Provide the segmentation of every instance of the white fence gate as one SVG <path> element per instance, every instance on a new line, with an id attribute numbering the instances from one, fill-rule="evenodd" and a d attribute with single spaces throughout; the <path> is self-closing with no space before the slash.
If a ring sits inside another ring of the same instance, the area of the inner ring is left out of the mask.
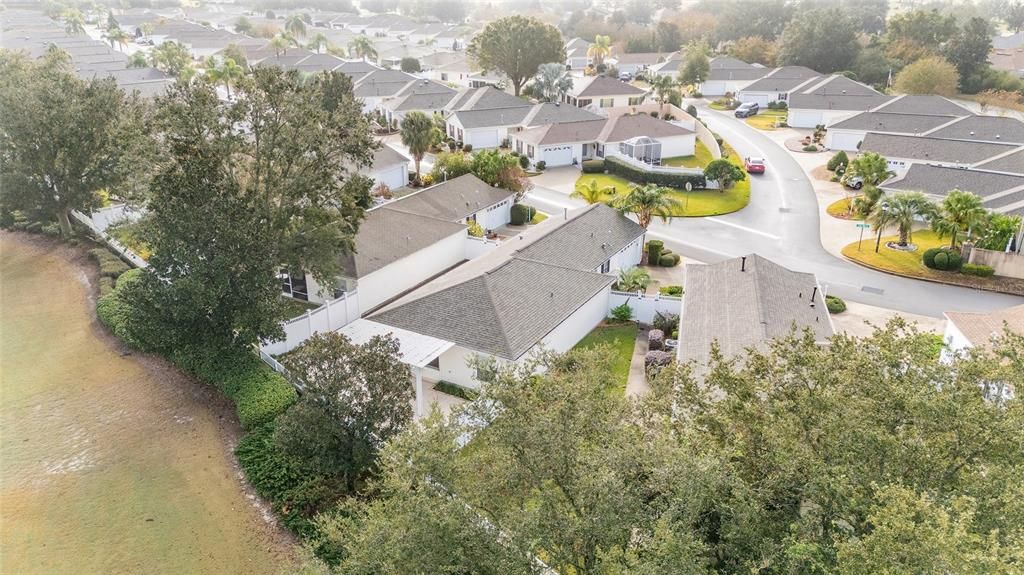
<path id="1" fill-rule="evenodd" d="M 642 323 L 651 324 L 656 313 L 680 315 L 682 307 L 682 298 L 657 294 L 651 295 L 640 293 L 612 291 L 609 298 L 609 314 L 612 309 L 625 303 L 633 310 L 633 319 Z"/>

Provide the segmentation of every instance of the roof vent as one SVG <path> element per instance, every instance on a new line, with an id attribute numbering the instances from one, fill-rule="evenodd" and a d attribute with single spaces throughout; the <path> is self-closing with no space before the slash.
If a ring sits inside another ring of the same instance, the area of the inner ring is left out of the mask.
<path id="1" fill-rule="evenodd" d="M 970 130 L 969 135 L 973 137 L 975 134 L 975 132 Z"/>
<path id="2" fill-rule="evenodd" d="M 810 301 L 810 307 L 814 308 L 815 306 L 815 297 L 818 291 L 818 287 L 816 285 L 812 291 L 812 295 Z"/>
<path id="3" fill-rule="evenodd" d="M 741 272 L 745 272 L 745 266 L 747 257 L 746 256 L 742 256 L 744 257 L 741 257 Z"/>

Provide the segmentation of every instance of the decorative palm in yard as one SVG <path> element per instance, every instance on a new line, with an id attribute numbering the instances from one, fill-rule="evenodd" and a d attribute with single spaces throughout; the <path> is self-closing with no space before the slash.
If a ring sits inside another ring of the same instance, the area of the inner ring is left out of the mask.
<path id="1" fill-rule="evenodd" d="M 849 203 L 851 211 L 856 213 L 863 217 L 867 217 L 874 209 L 876 205 L 880 202 L 885 195 L 883 190 L 873 185 L 867 185 L 862 190 L 862 194 L 854 198 Z"/>
<path id="2" fill-rule="evenodd" d="M 420 165 L 422 159 L 436 139 L 436 127 L 432 118 L 423 112 L 417 111 L 412 111 L 405 116 L 400 125 L 400 134 L 403 145 L 407 146 L 414 159 L 417 180 L 420 180 Z"/>
<path id="3" fill-rule="evenodd" d="M 591 179 L 588 183 L 576 188 L 570 196 L 570 197 L 584 200 L 589 205 L 599 203 L 603 201 L 607 198 L 611 199 L 616 193 L 615 187 L 609 185 L 603 186 L 599 186 L 596 179 Z"/>
<path id="4" fill-rule="evenodd" d="M 227 91 L 227 95 L 230 100 L 231 97 L 231 86 L 245 75 L 245 68 L 238 64 L 231 58 L 225 58 L 221 64 L 208 68 L 206 74 L 213 82 L 223 84 Z"/>
<path id="5" fill-rule="evenodd" d="M 377 58 L 378 54 L 371 39 L 364 35 L 358 35 L 348 44 L 349 52 L 353 55 L 364 60 Z"/>
<path id="6" fill-rule="evenodd" d="M 670 190 L 653 184 L 639 185 L 631 184 L 628 193 L 614 200 L 614 205 L 620 212 L 636 214 L 639 226 L 647 229 L 655 215 L 666 222 L 674 210 L 681 208 L 681 203 L 670 195 Z"/>
<path id="7" fill-rule="evenodd" d="M 573 78 L 566 72 L 564 63 L 559 62 L 543 63 L 538 69 L 538 73 L 535 79 L 535 93 L 538 92 L 542 95 L 544 99 L 550 102 L 559 102 L 562 98 L 573 86 Z"/>
<path id="8" fill-rule="evenodd" d="M 954 188 L 943 200 L 937 212 L 931 222 L 932 229 L 942 238 L 947 234 L 951 236 L 950 248 L 954 250 L 957 246 L 958 236 L 974 228 L 984 225 L 988 218 L 988 211 L 984 208 L 980 197 L 972 193 Z"/>
<path id="9" fill-rule="evenodd" d="M 588 47 L 587 56 L 593 60 L 593 64 L 595 68 L 604 63 L 605 58 L 609 56 L 611 52 L 611 40 L 609 35 L 596 35 L 594 42 Z"/>
<path id="10" fill-rule="evenodd" d="M 329 46 L 330 43 L 327 37 L 322 33 L 316 33 L 307 45 L 307 48 L 314 51 L 318 54 Z"/>
<path id="11" fill-rule="evenodd" d="M 301 15 L 297 14 L 289 16 L 285 24 L 285 30 L 293 37 L 299 38 L 300 37 L 305 37 L 307 30 L 306 23 Z"/>
<path id="12" fill-rule="evenodd" d="M 866 219 L 877 229 L 880 236 L 884 229 L 894 226 L 898 229 L 899 237 L 898 246 L 907 247 L 912 240 L 912 229 L 915 221 L 923 219 L 932 220 L 936 210 L 935 205 L 923 194 L 919 192 L 903 192 L 892 196 L 886 200 L 878 203 Z"/>
<path id="13" fill-rule="evenodd" d="M 645 270 L 639 267 L 634 267 L 627 270 L 620 270 L 618 279 L 614 288 L 619 291 L 630 292 L 645 291 L 651 280 L 649 273 Z"/>
<path id="14" fill-rule="evenodd" d="M 670 76 L 657 74 L 650 80 L 650 84 L 663 111 L 666 103 L 670 101 L 673 94 L 677 93 L 678 89 L 676 83 Z"/>

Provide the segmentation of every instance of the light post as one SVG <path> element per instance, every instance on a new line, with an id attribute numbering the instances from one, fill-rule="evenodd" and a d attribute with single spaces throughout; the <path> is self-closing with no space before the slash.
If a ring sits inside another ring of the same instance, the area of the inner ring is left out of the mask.
<path id="1" fill-rule="evenodd" d="M 878 219 L 878 237 L 876 243 L 875 253 L 879 253 L 881 236 L 884 225 L 881 225 L 886 221 L 885 215 L 887 212 L 889 206 L 887 202 L 883 202 L 879 205 L 881 213 Z"/>

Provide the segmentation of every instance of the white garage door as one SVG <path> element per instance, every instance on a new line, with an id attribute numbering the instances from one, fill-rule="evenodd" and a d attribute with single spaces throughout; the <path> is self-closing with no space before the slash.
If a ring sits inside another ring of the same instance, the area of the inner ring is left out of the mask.
<path id="1" fill-rule="evenodd" d="M 403 166 L 399 165 L 387 170 L 382 171 L 377 174 L 375 179 L 379 182 L 383 182 L 390 189 L 396 189 L 407 185 L 407 169 Z"/>
<path id="2" fill-rule="evenodd" d="M 814 128 L 818 125 L 822 124 L 823 120 L 821 111 L 802 110 L 790 110 L 788 117 L 788 122 L 789 126 L 799 128 Z"/>
<path id="3" fill-rule="evenodd" d="M 572 164 L 573 152 L 572 145 L 568 146 L 562 146 L 544 149 L 544 160 L 548 167 L 564 166 Z"/>
<path id="4" fill-rule="evenodd" d="M 701 86 L 701 92 L 706 96 L 721 96 L 725 94 L 727 90 L 726 83 L 722 81 L 709 81 L 703 83 Z"/>
<path id="5" fill-rule="evenodd" d="M 737 95 L 737 99 L 745 103 L 750 102 L 757 103 L 762 108 L 766 108 L 769 102 L 769 95 L 762 93 L 741 92 Z"/>
<path id="6" fill-rule="evenodd" d="M 488 130 L 484 131 L 475 131 L 467 132 L 467 138 L 464 142 L 473 146 L 474 149 L 479 149 L 494 148 L 498 147 L 499 143 L 497 130 Z"/>
<path id="7" fill-rule="evenodd" d="M 859 143 L 863 140 L 864 134 L 861 132 L 857 132 L 830 130 L 826 138 L 828 147 L 833 150 L 856 151 Z"/>

